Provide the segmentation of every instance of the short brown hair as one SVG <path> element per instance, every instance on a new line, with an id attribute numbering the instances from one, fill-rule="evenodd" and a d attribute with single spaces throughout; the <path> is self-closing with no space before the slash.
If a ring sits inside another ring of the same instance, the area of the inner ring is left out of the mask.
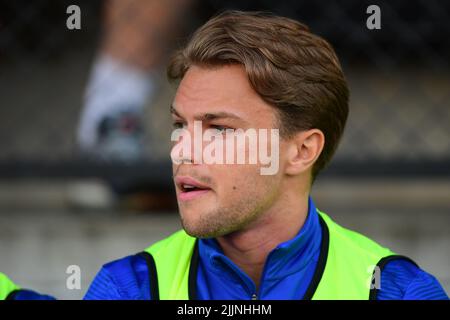
<path id="1" fill-rule="evenodd" d="M 343 132 L 348 114 L 348 103 L 349 93 L 346 81 L 337 57 L 331 45 L 320 37 L 310 32 L 308 27 L 297 21 L 267 13 L 257 12 L 225 11 L 211 19 L 196 31 L 185 47 L 175 53 L 170 62 L 167 71 L 170 80 L 180 80 L 192 65 L 209 67 L 231 64 L 241 64 L 245 69 L 249 80 L 253 88 L 263 99 L 277 110 L 281 137 L 290 137 L 297 132 L 314 128 L 320 129 L 324 133 L 325 139 L 324 149 L 313 167 L 312 178 L 314 180 L 318 172 L 323 169 L 330 160 L 336 149 Z"/>

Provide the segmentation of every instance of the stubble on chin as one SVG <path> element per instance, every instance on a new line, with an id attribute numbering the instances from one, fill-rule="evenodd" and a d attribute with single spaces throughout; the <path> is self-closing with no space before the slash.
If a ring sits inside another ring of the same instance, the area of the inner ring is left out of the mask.
<path id="1" fill-rule="evenodd" d="M 249 206 L 248 203 L 242 203 L 231 208 L 223 208 L 212 211 L 202 213 L 197 217 L 189 217 L 180 212 L 181 222 L 183 229 L 191 236 L 198 238 L 217 238 L 244 229 L 259 217 L 261 210 L 260 206 Z"/>

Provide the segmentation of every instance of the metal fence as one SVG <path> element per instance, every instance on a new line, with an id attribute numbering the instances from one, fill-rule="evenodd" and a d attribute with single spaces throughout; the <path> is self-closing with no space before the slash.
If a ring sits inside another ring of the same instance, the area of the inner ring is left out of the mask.
<path id="1" fill-rule="evenodd" d="M 248 2 L 207 0 L 195 2 L 185 13 L 185 19 L 190 21 L 191 30 L 217 11 L 226 8 L 269 10 L 279 14 L 296 18 L 309 25 L 312 30 L 328 39 L 336 48 L 349 81 L 351 94 L 350 115 L 345 134 L 333 164 L 325 174 L 348 175 L 391 175 L 414 176 L 419 175 L 450 176 L 450 170 L 450 23 L 450 3 L 445 1 L 374 2 L 358 1 L 277 1 L 252 1 Z M 168 171 L 168 158 L 170 125 L 167 107 L 172 91 L 164 89 L 154 106 L 149 106 L 147 130 L 151 136 L 161 142 L 159 146 L 148 151 L 150 160 L 131 167 L 112 163 L 107 166 L 90 163 L 78 155 L 75 133 L 88 73 L 102 34 L 101 27 L 103 1 L 13 1 L 1 0 L 0 8 L 0 177 L 12 178 L 34 176 L 81 176 L 110 175 L 119 168 L 130 175 L 139 175 L 140 168 L 157 166 L 146 179 L 154 180 L 156 172 L 163 177 Z M 82 11 L 82 30 L 68 30 L 66 26 L 66 7 L 71 4 L 78 4 Z M 372 3 L 381 7 L 381 30 L 369 30 L 366 26 L 366 9 Z M 128 18 L 133 19 L 132 10 Z"/>

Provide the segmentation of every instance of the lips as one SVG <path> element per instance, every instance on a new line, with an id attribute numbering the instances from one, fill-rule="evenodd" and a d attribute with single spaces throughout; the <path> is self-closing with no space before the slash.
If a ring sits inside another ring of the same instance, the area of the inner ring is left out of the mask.
<path id="1" fill-rule="evenodd" d="M 201 183 L 194 179 L 188 176 L 180 176 L 175 178 L 176 185 L 180 191 L 178 195 L 180 201 L 185 201 L 192 200 L 208 193 L 212 189 L 206 185 Z"/>

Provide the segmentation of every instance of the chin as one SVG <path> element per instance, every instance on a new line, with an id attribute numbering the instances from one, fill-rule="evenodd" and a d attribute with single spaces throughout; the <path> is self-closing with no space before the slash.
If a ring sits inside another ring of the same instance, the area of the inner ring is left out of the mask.
<path id="1" fill-rule="evenodd" d="M 207 238 L 216 237 L 217 231 L 213 228 L 203 225 L 204 224 L 199 218 L 198 220 L 199 215 L 194 213 L 196 215 L 194 216 L 189 215 L 185 213 L 181 215 L 181 220 L 182 226 L 186 233 L 192 237 L 201 238 Z"/>
<path id="2" fill-rule="evenodd" d="M 196 238 L 207 238 L 208 236 L 208 234 L 204 231 L 206 230 L 201 230 L 200 228 L 196 227 L 192 224 L 188 223 L 185 221 L 182 222 L 182 223 L 184 231 L 189 235 Z"/>

